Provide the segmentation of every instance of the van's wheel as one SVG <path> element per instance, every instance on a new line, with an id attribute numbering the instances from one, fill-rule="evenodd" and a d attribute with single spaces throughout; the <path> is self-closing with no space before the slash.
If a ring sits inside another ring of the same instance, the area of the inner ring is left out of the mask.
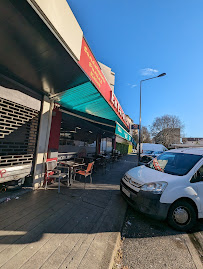
<path id="1" fill-rule="evenodd" d="M 180 201 L 177 201 L 173 204 L 171 206 L 168 213 L 168 223 L 175 229 L 181 231 L 188 231 L 192 229 L 196 223 L 197 219 L 197 213 L 194 207 L 189 202 L 182 200 L 178 200 Z"/>

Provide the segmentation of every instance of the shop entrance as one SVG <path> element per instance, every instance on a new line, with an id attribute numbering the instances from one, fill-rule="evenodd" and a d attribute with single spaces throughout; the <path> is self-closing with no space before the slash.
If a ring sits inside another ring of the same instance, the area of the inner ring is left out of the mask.
<path id="1" fill-rule="evenodd" d="M 59 153 L 59 157 L 66 153 L 66 157 L 73 158 L 71 157 L 77 156 L 82 157 L 95 155 L 101 153 L 101 152 L 98 152 L 98 148 L 102 153 L 109 153 L 109 150 L 112 151 L 112 138 L 114 137 L 115 127 L 112 122 L 112 125 L 106 125 L 96 121 L 97 120 L 88 119 L 87 114 L 86 117 L 72 113 L 67 112 L 63 110 L 62 115 L 62 119 L 60 132 Z M 102 140 L 102 148 L 101 145 L 98 147 L 98 143 L 101 144 Z M 104 141 L 108 141 L 108 143 L 104 143 Z"/>

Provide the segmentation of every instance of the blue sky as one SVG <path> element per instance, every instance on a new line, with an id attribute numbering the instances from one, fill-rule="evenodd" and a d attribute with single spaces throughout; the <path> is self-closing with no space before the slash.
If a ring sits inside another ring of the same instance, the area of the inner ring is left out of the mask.
<path id="1" fill-rule="evenodd" d="M 81 27 L 88 42 L 97 60 L 111 67 L 116 74 L 115 93 L 125 111 L 137 124 L 139 120 L 139 84 L 140 80 L 155 75 L 166 72 L 167 76 L 144 82 L 142 90 L 142 125 L 148 126 L 153 122 L 154 118 L 166 114 L 177 115 L 185 125 L 184 136 L 203 137 L 203 29 L 203 0 L 197 0 L 122 0 L 67 0 Z"/>

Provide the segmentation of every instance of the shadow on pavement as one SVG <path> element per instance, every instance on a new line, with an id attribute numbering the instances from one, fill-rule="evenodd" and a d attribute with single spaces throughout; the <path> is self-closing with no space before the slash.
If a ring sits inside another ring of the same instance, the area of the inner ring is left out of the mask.
<path id="1" fill-rule="evenodd" d="M 120 195 L 120 179 L 126 171 L 135 166 L 135 162 L 136 156 L 126 156 L 114 163 L 112 168 L 104 174 L 102 169 L 93 174 L 93 184 L 88 183 L 84 184 L 84 179 L 74 181 L 72 187 L 61 186 L 61 194 L 57 193 L 58 184 L 50 185 L 48 190 L 41 189 L 27 193 L 22 196 L 5 203 L 0 204 L 0 253 L 4 249 L 3 245 L 13 244 L 17 245 L 28 244 L 39 241 L 48 235 L 50 241 L 53 235 L 62 234 L 66 236 L 72 234 L 87 234 L 117 232 L 120 231 L 126 207 L 126 203 Z"/>

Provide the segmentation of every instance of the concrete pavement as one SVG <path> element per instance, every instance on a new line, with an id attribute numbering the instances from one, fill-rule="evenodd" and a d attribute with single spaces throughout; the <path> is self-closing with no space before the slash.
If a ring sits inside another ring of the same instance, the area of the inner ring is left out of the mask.
<path id="1" fill-rule="evenodd" d="M 202 219 L 198 221 L 196 228 L 192 233 L 188 234 L 189 237 L 191 241 L 195 247 L 202 262 L 203 265 L 203 219 Z"/>
<path id="2" fill-rule="evenodd" d="M 202 269 L 203 267 L 197 251 L 189 239 L 188 234 L 171 229 L 165 222 L 155 220 L 145 215 L 135 211 L 129 207 L 127 211 L 126 217 L 122 233 L 123 240 L 122 247 L 122 264 L 116 268 L 121 268 L 121 266 L 127 266 L 123 268 L 133 269 L 137 268 L 142 269 L 146 269 L 150 268 L 157 269 Z"/>
<path id="3" fill-rule="evenodd" d="M 46 191 L 42 189 L 24 194 L 16 200 L 13 194 L 13 200 L 0 204 L 0 268 L 24 268 L 55 268 L 82 268 L 95 269 L 100 268 L 104 269 L 112 267 L 116 246 L 120 239 L 120 232 L 124 221 L 122 236 L 126 238 L 123 242 L 123 264 L 129 268 L 137 268 L 142 269 L 147 268 L 189 268 L 202 268 L 201 262 L 198 256 L 202 257 L 203 242 L 202 238 L 203 222 L 198 222 L 197 232 L 189 235 L 172 230 L 166 223 L 156 221 L 129 208 L 125 219 L 127 206 L 119 191 L 119 180 L 125 172 L 136 165 L 136 155 L 129 155 L 114 164 L 112 168 L 108 165 L 106 175 L 99 169 L 93 176 L 93 184 L 87 183 L 84 190 L 84 182 L 75 181 L 71 188 L 61 187 L 61 194 L 57 194 L 57 185 L 53 185 Z M 113 268 L 121 268 L 121 264 Z M 194 242 L 195 249 L 191 242 Z"/>
<path id="4" fill-rule="evenodd" d="M 24 194 L 17 200 L 14 199 L 5 203 L 0 204 L 0 268 L 8 269 L 27 268 L 31 269 L 42 268 L 86 268 L 90 269 L 103 268 L 110 268 L 113 262 L 112 257 L 116 244 L 119 238 L 126 211 L 126 204 L 119 192 L 119 180 L 126 171 L 135 166 L 136 156 L 132 156 L 128 155 L 121 160 L 113 164 L 113 168 L 107 167 L 108 171 L 104 174 L 99 170 L 93 176 L 93 184 L 86 184 L 84 190 L 84 183 L 77 181 L 69 188 L 65 187 L 61 187 L 61 193 L 57 194 L 57 185 L 51 187 L 46 191 L 43 189 Z"/>

